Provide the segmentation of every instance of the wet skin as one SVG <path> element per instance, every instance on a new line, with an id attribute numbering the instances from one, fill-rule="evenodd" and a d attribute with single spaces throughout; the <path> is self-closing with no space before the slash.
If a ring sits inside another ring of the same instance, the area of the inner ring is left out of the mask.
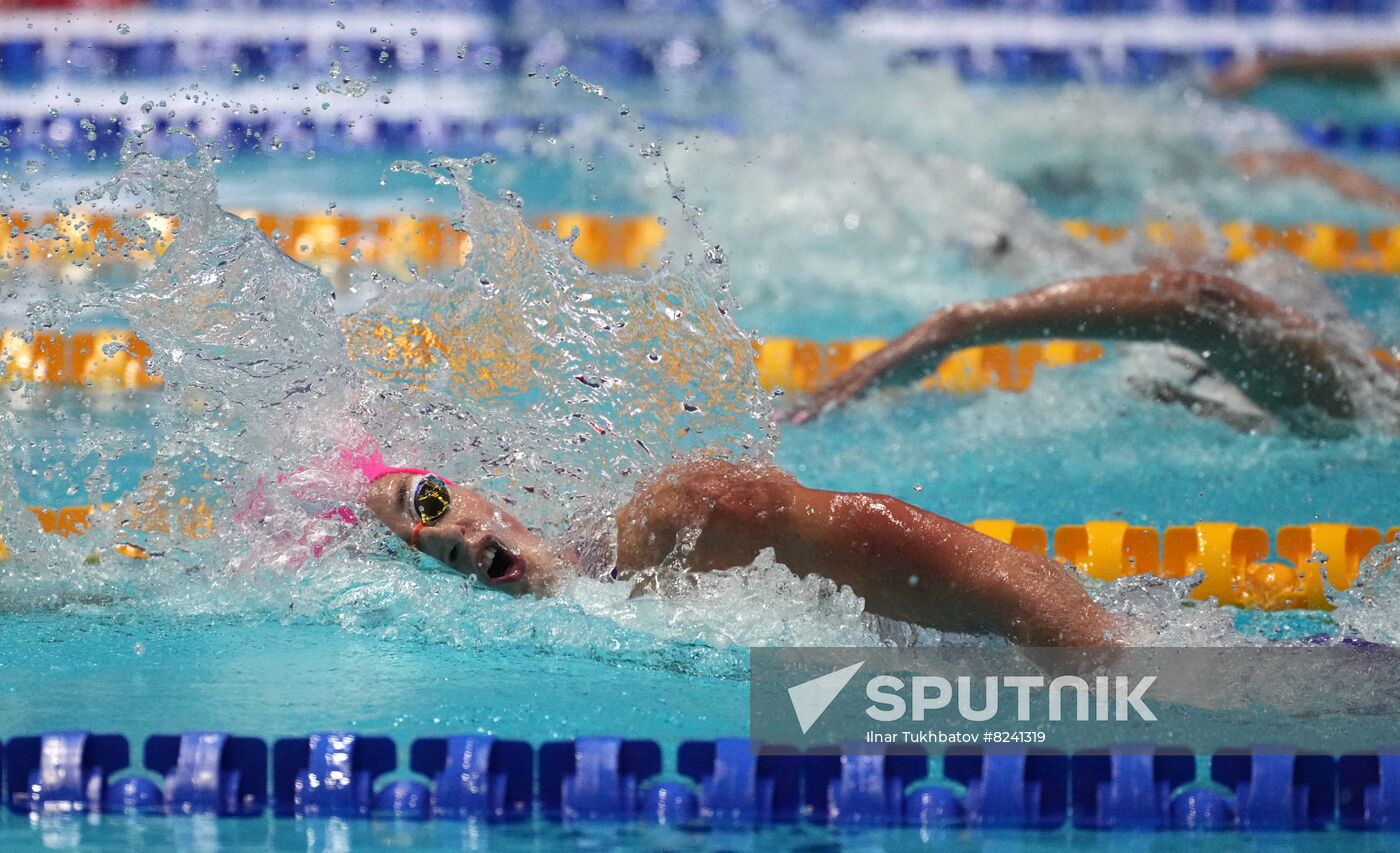
<path id="1" fill-rule="evenodd" d="M 794 423 L 803 423 L 883 385 L 912 382 L 931 373 L 941 358 L 959 347 L 1059 337 L 1170 343 L 1197 352 L 1210 367 L 1244 391 L 1257 405 L 1300 434 L 1324 436 L 1357 416 L 1356 395 L 1380 390 L 1355 387 L 1355 377 L 1367 377 L 1364 351 L 1332 338 L 1316 319 L 1277 303 L 1228 276 L 1189 269 L 1150 268 L 1141 272 L 1071 280 L 1004 298 L 954 305 L 937 311 L 782 414 Z M 1332 421 L 1316 417 L 1318 412 L 1331 416 Z"/>
<path id="2" fill-rule="evenodd" d="M 780 468 L 706 460 L 671 466 L 643 485 L 617 514 L 617 574 L 623 581 L 644 576 L 649 568 L 675 561 L 693 571 L 711 571 L 749 564 L 767 547 L 796 575 L 821 575 L 865 598 L 868 612 L 941 630 L 1000 634 L 1025 645 L 1111 646 L 1118 625 L 1090 599 L 1076 579 L 1052 560 L 1001 543 L 945 518 L 884 495 L 835 492 L 806 488 Z M 570 574 L 570 560 L 519 521 L 468 488 L 451 486 L 452 509 L 436 524 L 420 530 L 419 548 L 442 563 L 508 592 L 546 594 Z M 372 484 L 369 506 L 400 538 L 410 541 L 416 519 L 411 504 L 415 475 L 390 475 Z"/>

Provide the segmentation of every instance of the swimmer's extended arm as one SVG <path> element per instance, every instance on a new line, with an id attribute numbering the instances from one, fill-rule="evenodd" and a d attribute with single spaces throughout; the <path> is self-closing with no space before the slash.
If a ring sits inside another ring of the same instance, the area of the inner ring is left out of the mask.
<path id="1" fill-rule="evenodd" d="M 1219 94 L 1236 97 L 1255 88 L 1270 76 L 1281 74 L 1372 76 L 1381 68 L 1400 64 L 1400 46 L 1382 46 L 1378 47 L 1359 47 L 1312 51 L 1290 51 L 1256 55 L 1234 60 L 1212 79 L 1211 86 Z"/>
<path id="2" fill-rule="evenodd" d="M 1400 191 L 1363 171 L 1315 151 L 1299 149 L 1295 150 L 1252 150 L 1240 152 L 1231 158 L 1232 165 L 1243 174 L 1253 177 L 1307 178 L 1327 185 L 1348 200 L 1374 205 L 1393 212 L 1400 212 Z"/>
<path id="3" fill-rule="evenodd" d="M 644 489 L 618 514 L 620 576 L 628 577 L 677 557 L 691 570 L 705 571 L 747 565 L 765 548 L 773 548 L 777 560 L 799 575 L 817 574 L 850 588 L 865 600 L 868 612 L 945 631 L 1000 634 L 1027 646 L 1093 646 L 1109 644 L 1114 622 L 1061 566 L 1047 559 L 996 541 L 955 522 L 887 496 L 808 489 L 780 469 L 709 461 L 675 467 Z"/>
<path id="4" fill-rule="evenodd" d="M 1311 406 L 1343 419 L 1356 415 L 1341 368 L 1350 353 L 1327 338 L 1311 317 L 1279 306 L 1266 297 L 1228 277 L 1187 270 L 1166 269 L 1069 281 L 1010 297 L 958 305 L 940 310 L 827 384 L 784 415 L 799 424 L 883 384 L 911 382 L 930 374 L 941 358 L 957 348 L 997 342 L 1058 337 L 1169 342 L 1198 352 L 1212 368 L 1234 383 L 1265 410 L 1302 429 L 1301 410 Z"/>

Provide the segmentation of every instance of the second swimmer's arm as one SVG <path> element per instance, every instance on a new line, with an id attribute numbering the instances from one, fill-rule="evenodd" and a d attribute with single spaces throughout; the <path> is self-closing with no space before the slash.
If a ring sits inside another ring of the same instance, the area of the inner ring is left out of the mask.
<path id="1" fill-rule="evenodd" d="M 1381 68 L 1400 64 L 1400 47 L 1387 45 L 1378 47 L 1357 47 L 1311 51 L 1286 51 L 1255 55 L 1234 60 L 1212 79 L 1211 86 L 1219 95 L 1238 96 L 1255 88 L 1271 75 L 1286 74 L 1372 76 Z"/>
<path id="2" fill-rule="evenodd" d="M 1256 177 L 1308 178 L 1326 185 L 1348 200 L 1374 205 L 1393 212 L 1400 212 L 1400 191 L 1363 171 L 1315 151 L 1300 149 L 1296 150 L 1249 150 L 1240 152 L 1231 158 L 1232 165 L 1245 176 Z"/>
<path id="3" fill-rule="evenodd" d="M 1332 348 L 1310 318 L 1281 307 L 1229 277 L 1178 269 L 1155 269 L 1129 274 L 1072 280 L 1009 297 L 959 305 L 940 310 L 799 403 L 786 414 L 794 423 L 810 419 L 882 384 L 912 380 L 931 373 L 938 360 L 954 348 L 995 342 L 1058 337 L 1169 342 L 1199 352 L 1210 366 L 1241 387 L 1264 409 L 1288 419 L 1310 405 L 1343 419 L 1354 415 L 1349 389 L 1338 368 L 1342 354 Z"/>

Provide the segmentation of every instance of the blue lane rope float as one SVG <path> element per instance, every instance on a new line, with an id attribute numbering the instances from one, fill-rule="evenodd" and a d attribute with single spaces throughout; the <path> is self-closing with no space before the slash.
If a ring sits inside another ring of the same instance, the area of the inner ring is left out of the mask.
<path id="1" fill-rule="evenodd" d="M 662 776 L 662 748 L 652 740 L 600 736 L 532 745 L 479 734 L 420 738 L 410 744 L 409 775 L 398 772 L 397 745 L 388 737 L 328 731 L 274 742 L 210 731 L 148 737 L 139 767 L 124 735 L 66 731 L 13 738 L 3 745 L 3 787 L 10 812 L 20 815 L 81 814 L 256 816 L 363 819 L 589 822 L 637 822 L 735 830 L 801 822 L 813 825 L 1055 830 L 1066 826 L 1095 831 L 1213 830 L 1400 830 L 1400 756 L 1387 754 L 1323 755 L 1278 748 L 1216 752 L 1205 761 L 1179 749 L 1100 750 L 1070 754 L 1046 749 L 948 754 L 936 765 L 925 755 L 843 753 L 835 748 L 757 755 L 746 738 L 686 741 L 676 750 L 676 775 Z"/>
<path id="2" fill-rule="evenodd" d="M 1029 0 L 882 0 L 876 4 L 866 0 L 782 0 L 782 4 L 814 16 L 836 18 L 876 6 L 883 9 L 909 8 L 920 12 L 977 13 L 1029 12 L 1075 16 L 1137 16 L 1171 14 L 1252 17 L 1266 14 L 1281 17 L 1297 15 L 1369 16 L 1388 13 L 1395 7 L 1391 0 Z M 534 20 L 541 16 L 585 10 L 592 15 L 628 17 L 620 0 L 425 0 L 377 0 L 375 6 L 407 12 L 454 12 L 471 14 L 503 23 Z M 272 13 L 303 8 L 295 0 L 157 0 L 152 4 L 169 12 L 245 10 L 253 8 Z M 718 0 L 661 0 L 641 7 L 714 18 L 722 17 Z"/>
<path id="3" fill-rule="evenodd" d="M 1353 150 L 1369 153 L 1400 154 L 1400 122 L 1366 122 L 1350 126 L 1327 122 L 1312 123 L 1302 122 L 1295 124 L 1297 134 L 1310 145 L 1323 150 Z"/>
<path id="4" fill-rule="evenodd" d="M 116 36 L 105 19 L 74 19 L 71 14 L 14 14 L 0 22 L 0 94 L 25 90 L 43 82 L 128 84 L 140 80 L 205 78 L 257 92 L 245 83 L 267 79 L 312 80 L 327 73 L 400 82 L 416 78 L 461 81 L 500 79 L 543 68 L 549 72 L 562 65 L 589 79 L 638 81 L 675 78 L 725 80 L 733 73 L 735 43 L 750 51 L 772 49 L 711 7 L 679 4 L 657 28 L 654 4 L 635 14 L 612 2 L 592 11 L 575 3 L 518 4 L 493 13 L 414 10 L 391 22 L 361 14 L 289 14 L 273 9 L 252 17 L 230 9 L 223 14 L 130 10 L 128 24 L 137 35 Z M 1095 81 L 1134 84 L 1216 69 L 1234 57 L 1274 51 L 1354 47 L 1375 44 L 1395 17 L 1394 0 L 1051 0 L 1027 5 L 1020 0 L 974 4 L 953 0 L 942 6 L 868 5 L 860 0 L 801 0 L 804 15 L 827 13 L 856 37 L 885 46 L 907 59 L 948 64 L 966 79 L 1017 83 Z M 554 20 L 585 17 L 590 23 L 565 43 L 553 37 Z M 134 104 L 125 111 L 134 125 L 139 117 Z"/>
<path id="5" fill-rule="evenodd" d="M 532 134 L 555 137 L 567 134 L 576 119 L 572 115 L 520 114 L 486 117 L 414 111 L 414 115 L 391 113 L 367 119 L 356 116 L 311 117 L 265 111 L 261 116 L 187 115 L 146 119 L 65 111 L 17 110 L 0 103 L 0 157 L 58 156 L 113 160 L 134 129 L 149 127 L 154 131 L 145 137 L 148 149 L 169 156 L 188 150 L 188 140 L 171 131 L 183 131 L 219 146 L 227 155 L 337 153 L 512 149 Z M 983 60 L 964 50 L 913 51 L 908 58 L 917 62 L 956 62 L 965 78 L 1027 83 L 1079 81 L 1092 78 L 1070 52 L 1028 48 L 1000 48 Z M 1329 122 L 1299 122 L 1292 125 L 1302 144 L 1323 151 L 1400 155 L 1400 122 L 1371 121 L 1348 124 Z M 723 115 L 687 117 L 657 113 L 639 113 L 648 127 L 729 132 L 733 122 Z M 1195 59 L 1134 53 L 1129 76 L 1144 82 L 1164 76 L 1171 69 L 1194 63 Z M 1219 55 L 1200 60 L 1213 69 L 1225 60 Z"/>
<path id="6" fill-rule="evenodd" d="M 312 150 L 329 154 L 370 151 L 399 152 L 426 148 L 438 151 L 499 148 L 516 145 L 530 133 L 556 137 L 567 132 L 574 119 L 563 115 L 510 115 L 487 118 L 449 115 L 389 116 L 360 121 L 346 117 L 319 120 L 297 115 L 270 115 L 262 118 L 210 116 L 170 119 L 162 116 L 149 123 L 155 132 L 147 138 L 150 149 L 163 154 L 177 154 L 186 143 L 169 132 L 178 129 L 219 145 L 226 153 L 303 154 Z M 37 154 L 108 159 L 117 157 L 130 129 L 147 124 L 108 116 L 63 112 L 53 115 L 46 113 L 0 114 L 0 157 L 30 157 Z M 1400 122 L 1373 121 L 1350 124 L 1327 122 L 1297 122 L 1293 127 L 1302 143 L 1322 151 L 1400 155 Z M 1085 79 L 1075 64 L 1055 53 L 1041 50 L 1008 51 L 995 54 L 1008 62 L 1018 55 L 1016 79 L 1022 82 Z M 677 127 L 725 132 L 731 124 L 721 116 L 693 119 L 648 113 L 642 117 L 650 127 Z M 968 78 L 990 75 L 973 64 L 969 54 L 958 53 Z M 1143 71 L 1143 80 L 1161 75 L 1156 71 Z"/>

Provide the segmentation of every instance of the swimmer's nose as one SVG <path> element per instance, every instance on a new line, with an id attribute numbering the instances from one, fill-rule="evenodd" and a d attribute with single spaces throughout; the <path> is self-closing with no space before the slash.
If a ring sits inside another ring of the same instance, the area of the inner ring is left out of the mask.
<path id="1" fill-rule="evenodd" d="M 492 536 L 487 536 L 474 544 L 468 540 L 465 531 L 448 526 L 427 527 L 420 533 L 419 547 L 432 558 L 463 574 L 474 574 L 492 586 L 504 586 L 524 579 L 527 568 L 526 560 Z"/>
<path id="2" fill-rule="evenodd" d="M 418 544 L 419 548 L 430 557 L 459 572 L 472 573 L 475 568 L 466 538 L 462 531 L 451 527 L 425 527 L 419 535 Z"/>

